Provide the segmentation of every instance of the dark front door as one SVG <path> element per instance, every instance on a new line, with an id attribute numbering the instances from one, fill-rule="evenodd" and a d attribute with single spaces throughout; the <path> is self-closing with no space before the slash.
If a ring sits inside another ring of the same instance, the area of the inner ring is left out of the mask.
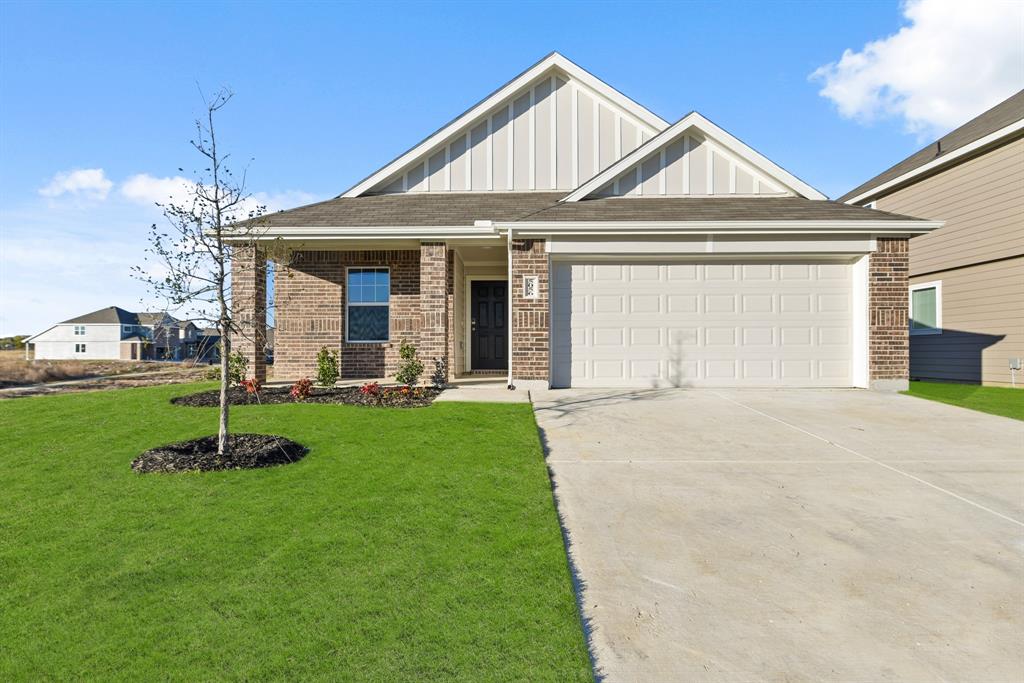
<path id="1" fill-rule="evenodd" d="M 503 281 L 471 281 L 471 370 L 507 370 L 507 283 Z"/>

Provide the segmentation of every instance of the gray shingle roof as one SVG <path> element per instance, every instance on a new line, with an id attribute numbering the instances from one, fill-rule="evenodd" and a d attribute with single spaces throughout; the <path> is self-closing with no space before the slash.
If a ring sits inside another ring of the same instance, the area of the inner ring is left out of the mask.
<path id="1" fill-rule="evenodd" d="M 115 324 L 134 325 L 139 324 L 137 315 L 124 309 L 114 306 L 110 306 L 78 317 L 63 321 L 61 324 L 67 324 L 71 323 L 80 324 Z"/>
<path id="2" fill-rule="evenodd" d="M 845 201 L 944 156 L 1024 118 L 1024 89 L 1011 97 L 896 164 L 885 171 L 843 195 L 836 201 Z"/>
<path id="3" fill-rule="evenodd" d="M 337 198 L 265 216 L 264 223 L 267 227 L 341 227 L 470 226 L 477 220 L 502 221 L 648 221 L 773 220 L 912 220 L 904 216 L 828 201 L 810 200 L 798 197 L 717 197 L 711 198 L 653 197 L 601 198 L 559 203 L 565 192 L 525 192 L 497 193 L 479 192 L 475 193 L 413 193 Z"/>

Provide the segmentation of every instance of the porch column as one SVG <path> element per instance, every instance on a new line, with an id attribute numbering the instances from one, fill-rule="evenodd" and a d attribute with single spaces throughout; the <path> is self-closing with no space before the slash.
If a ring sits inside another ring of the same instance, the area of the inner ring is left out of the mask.
<path id="1" fill-rule="evenodd" d="M 905 238 L 878 238 L 876 251 L 869 255 L 868 282 L 869 385 L 871 389 L 894 391 L 906 390 L 909 386 L 909 313 L 908 309 L 909 265 L 909 240 Z"/>
<path id="2" fill-rule="evenodd" d="M 447 245 L 442 242 L 422 242 L 420 249 L 420 314 L 421 320 L 418 353 L 425 367 L 424 375 L 428 378 L 433 374 L 435 359 L 443 359 L 447 367 L 449 360 L 449 328 L 448 324 L 449 310 L 448 294 L 449 284 L 449 262 Z"/>
<path id="3" fill-rule="evenodd" d="M 235 329 L 231 337 L 232 352 L 241 352 L 248 361 L 249 375 L 263 384 L 267 378 L 264 348 L 266 332 L 266 254 L 260 249 L 250 246 L 235 248 L 232 253 L 231 276 L 231 303 Z"/>
<path id="4" fill-rule="evenodd" d="M 509 293 L 512 310 L 512 323 L 511 330 L 512 348 L 510 360 L 513 384 L 518 388 L 547 388 L 549 384 L 550 321 L 549 316 L 549 257 L 545 250 L 545 241 L 513 239 L 511 247 L 511 271 L 509 275 Z M 528 278 L 530 290 L 526 291 Z"/>

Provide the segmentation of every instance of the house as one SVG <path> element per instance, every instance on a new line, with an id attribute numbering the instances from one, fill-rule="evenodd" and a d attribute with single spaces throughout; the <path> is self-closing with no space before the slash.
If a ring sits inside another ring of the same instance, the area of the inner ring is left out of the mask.
<path id="1" fill-rule="evenodd" d="M 910 374 L 911 378 L 1010 386 L 1014 381 L 1010 366 L 1024 358 L 1024 91 L 1021 91 L 841 197 L 841 202 L 945 221 L 942 229 L 914 237 L 910 242 Z"/>
<path id="2" fill-rule="evenodd" d="M 158 359 L 175 360 L 181 357 L 179 321 L 165 312 L 153 312 L 133 313 L 114 305 L 57 324 L 38 334 L 26 339 L 26 356 L 38 359 L 72 359 L 145 360 Z"/>
<path id="3" fill-rule="evenodd" d="M 429 372 L 435 361 L 446 361 L 449 374 L 495 373 L 517 387 L 781 386 L 902 388 L 907 385 L 907 238 L 937 229 L 941 223 L 834 202 L 697 112 L 670 123 L 557 53 L 547 56 L 423 140 L 334 199 L 269 215 L 259 223 L 259 241 L 238 246 L 233 257 L 233 307 L 245 330 L 234 342 L 261 380 L 266 375 L 260 340 L 247 332 L 265 326 L 267 246 L 288 247 L 275 278 L 275 378 L 315 376 L 318 348 L 338 348 L 345 379 L 393 376 L 401 340 L 414 343 Z"/>

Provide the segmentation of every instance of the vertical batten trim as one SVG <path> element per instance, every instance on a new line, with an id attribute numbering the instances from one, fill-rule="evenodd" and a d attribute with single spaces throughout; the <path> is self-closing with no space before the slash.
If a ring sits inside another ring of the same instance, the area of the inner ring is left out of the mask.
<path id="1" fill-rule="evenodd" d="M 717 188 L 715 187 L 714 176 L 714 162 L 715 148 L 705 141 L 704 145 L 708 145 L 706 165 L 706 170 L 707 176 L 706 187 L 708 195 L 715 195 Z"/>
<path id="2" fill-rule="evenodd" d="M 487 139 L 486 152 L 487 156 L 486 163 L 486 186 L 489 191 L 494 191 L 493 180 L 493 167 L 494 163 L 493 144 L 493 115 L 487 118 Z"/>
<path id="3" fill-rule="evenodd" d="M 622 158 L 621 148 L 622 146 L 622 116 L 615 111 L 615 116 L 613 125 L 614 127 L 614 151 L 615 157 L 612 163 L 616 162 Z"/>
<path id="4" fill-rule="evenodd" d="M 514 191 L 514 160 L 515 126 L 513 101 L 509 101 L 508 110 L 508 127 L 509 131 L 508 138 L 508 160 L 507 165 L 508 169 L 507 190 Z"/>
<path id="5" fill-rule="evenodd" d="M 666 157 L 666 149 L 663 147 L 660 153 L 660 162 L 658 183 L 659 187 L 659 192 L 662 196 L 667 194 L 667 180 Z"/>
<path id="6" fill-rule="evenodd" d="M 755 175 L 753 178 L 753 182 L 752 186 L 754 195 L 760 194 L 760 178 Z"/>
<path id="7" fill-rule="evenodd" d="M 557 172 L 558 168 L 557 163 L 558 150 L 557 129 L 558 101 L 556 87 L 556 79 L 554 75 L 551 76 L 550 96 L 551 122 L 551 132 L 549 141 L 551 156 L 551 181 L 548 189 L 553 189 L 557 188 Z"/>
<path id="8" fill-rule="evenodd" d="M 528 150 L 528 157 L 529 161 L 528 172 L 528 189 L 532 190 L 536 189 L 536 171 L 537 161 L 536 156 L 537 148 L 536 121 L 536 87 L 530 87 L 530 104 L 528 124 L 528 133 L 529 137 Z"/>
<path id="9" fill-rule="evenodd" d="M 691 187 L 690 172 L 690 137 L 687 135 L 683 135 L 683 146 L 682 189 L 681 187 L 682 194 L 687 195 L 691 194 L 690 187 Z"/>
<path id="10" fill-rule="evenodd" d="M 594 143 L 592 156 L 594 167 L 590 177 L 597 175 L 600 169 L 600 119 L 599 114 L 600 104 L 595 98 L 591 98 L 593 101 L 593 131 Z"/>
<path id="11" fill-rule="evenodd" d="M 451 187 L 451 146 L 449 143 L 445 148 L 445 170 L 444 174 L 445 190 L 450 192 L 452 188 Z"/>
<path id="12" fill-rule="evenodd" d="M 737 169 L 737 164 L 733 161 L 730 160 L 730 164 L 729 169 L 730 169 L 729 182 L 729 193 L 734 195 L 736 191 Z"/>
<path id="13" fill-rule="evenodd" d="M 580 142 L 579 138 L 578 115 L 578 93 L 575 81 L 569 84 L 570 90 L 571 104 L 570 108 L 571 116 L 570 128 L 571 140 L 571 180 L 573 187 L 577 187 L 579 184 L 578 180 L 579 176 L 579 146 Z"/>
<path id="14" fill-rule="evenodd" d="M 473 155 L 472 138 L 472 132 L 475 127 L 471 127 L 467 130 L 466 137 L 466 178 L 465 189 L 472 192 L 473 165 L 472 160 Z"/>
<path id="15" fill-rule="evenodd" d="M 403 192 L 408 192 L 408 172 L 404 172 L 402 176 L 402 186 Z"/>

